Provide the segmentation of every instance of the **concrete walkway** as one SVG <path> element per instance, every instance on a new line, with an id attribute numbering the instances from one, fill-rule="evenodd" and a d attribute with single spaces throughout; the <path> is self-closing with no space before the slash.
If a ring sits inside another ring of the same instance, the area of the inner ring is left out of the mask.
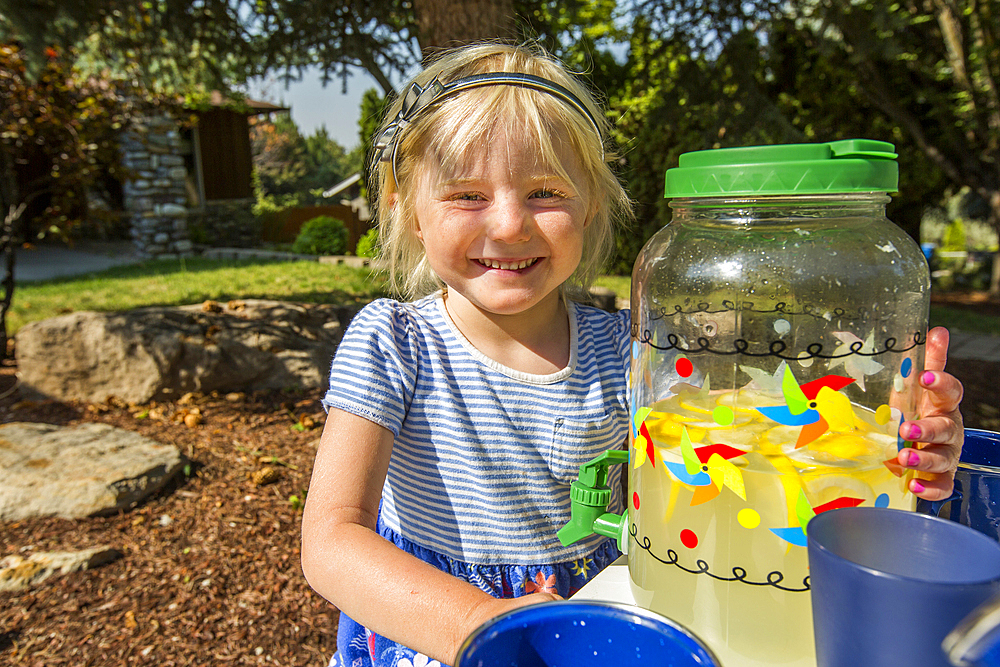
<path id="1" fill-rule="evenodd" d="M 140 256 L 131 242 L 80 242 L 71 247 L 46 245 L 17 250 L 14 274 L 16 283 L 25 283 L 86 274 L 102 271 L 117 266 L 138 263 L 146 259 Z M 226 248 L 210 248 L 203 251 L 199 256 L 210 259 L 222 259 L 241 260 L 247 259 L 316 261 L 329 264 L 341 264 L 358 267 L 369 265 L 370 259 L 353 256 L 316 256 L 258 249 Z"/>
<path id="2" fill-rule="evenodd" d="M 1000 332 L 996 335 L 989 335 L 957 331 L 950 331 L 949 358 L 962 359 L 977 359 L 992 362 L 1000 362 Z"/>
<path id="3" fill-rule="evenodd" d="M 139 256 L 132 242 L 79 242 L 71 248 L 59 246 L 39 246 L 29 249 L 18 249 L 15 262 L 15 283 L 23 283 L 97 272 L 116 266 L 141 262 L 143 258 Z M 991 362 L 1000 362 L 1000 330 L 994 336 L 952 330 L 949 357 L 959 359 L 978 359 Z M 244 259 L 251 258 L 274 259 L 308 259 L 332 264 L 367 265 L 368 259 L 353 257 L 316 257 L 262 250 L 216 248 L 207 250 L 202 256 L 220 259 Z"/>
<path id="4" fill-rule="evenodd" d="M 120 242 L 78 242 L 72 247 L 43 245 L 35 246 L 26 249 L 20 248 L 15 251 L 14 276 L 16 284 L 99 272 L 113 267 L 135 263 L 142 261 L 133 244 L 127 241 Z"/>

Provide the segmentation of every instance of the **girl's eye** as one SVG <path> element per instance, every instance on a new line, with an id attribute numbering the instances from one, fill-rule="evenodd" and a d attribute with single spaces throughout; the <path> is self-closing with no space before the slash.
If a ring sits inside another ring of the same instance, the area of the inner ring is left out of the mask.
<path id="1" fill-rule="evenodd" d="M 451 199 L 457 201 L 478 201 L 482 200 L 482 196 L 477 193 L 471 192 L 464 192 L 452 196 Z"/>
<path id="2" fill-rule="evenodd" d="M 565 195 L 557 190 L 549 189 L 541 189 L 532 193 L 531 197 L 540 199 L 551 198 L 564 197 Z"/>

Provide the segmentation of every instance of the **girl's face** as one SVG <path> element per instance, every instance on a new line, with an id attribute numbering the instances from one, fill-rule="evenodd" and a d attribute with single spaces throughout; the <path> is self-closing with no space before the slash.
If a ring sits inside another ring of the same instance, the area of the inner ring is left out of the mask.
<path id="1" fill-rule="evenodd" d="M 589 207 L 583 171 L 578 159 L 569 147 L 557 151 L 569 179 L 563 178 L 538 160 L 539 152 L 522 140 L 508 140 L 508 134 L 500 133 L 490 145 L 476 148 L 471 160 L 448 174 L 432 159 L 424 163 L 415 203 L 417 234 L 424 246 L 428 262 L 449 289 L 448 298 L 464 301 L 480 310 L 497 315 L 518 315 L 558 297 L 558 289 L 573 273 L 581 260 L 584 228 L 589 222 Z"/>

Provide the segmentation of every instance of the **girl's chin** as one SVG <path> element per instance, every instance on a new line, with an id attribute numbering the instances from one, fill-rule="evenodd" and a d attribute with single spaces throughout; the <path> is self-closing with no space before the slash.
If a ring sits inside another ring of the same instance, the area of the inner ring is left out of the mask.
<path id="1" fill-rule="evenodd" d="M 536 292 L 506 293 L 502 290 L 498 290 L 493 293 L 470 301 L 477 309 L 497 315 L 509 316 L 520 315 L 534 311 L 548 302 L 546 296 L 540 297 Z M 558 292 L 553 293 L 556 297 Z"/>

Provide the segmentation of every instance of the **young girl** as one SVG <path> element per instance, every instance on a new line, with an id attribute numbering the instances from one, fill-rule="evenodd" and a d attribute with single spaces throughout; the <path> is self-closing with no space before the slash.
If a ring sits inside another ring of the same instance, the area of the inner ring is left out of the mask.
<path id="1" fill-rule="evenodd" d="M 611 245 L 616 221 L 629 213 L 629 201 L 608 165 L 606 120 L 585 88 L 547 55 L 525 49 L 487 43 L 452 52 L 423 71 L 390 110 L 378 142 L 378 216 L 392 286 L 415 301 L 376 300 L 356 316 L 337 351 L 324 404 L 330 410 L 317 456 L 303 519 L 302 567 L 311 585 L 341 610 L 335 666 L 452 664 L 463 640 L 484 622 L 515 607 L 569 596 L 619 555 L 613 541 L 595 536 L 564 548 L 555 534 L 569 519 L 569 487 L 582 463 L 625 442 L 628 428 L 626 385 L 630 323 L 628 311 L 611 314 L 569 300 L 572 286 L 585 287 L 597 273 Z M 928 339 L 925 418 L 908 425 L 912 439 L 939 444 L 900 452 L 899 463 L 923 472 L 913 491 L 930 500 L 948 496 L 961 444 L 960 383 L 943 372 L 948 334 L 936 329 Z M 615 496 L 610 511 L 622 511 L 621 499 Z"/>

